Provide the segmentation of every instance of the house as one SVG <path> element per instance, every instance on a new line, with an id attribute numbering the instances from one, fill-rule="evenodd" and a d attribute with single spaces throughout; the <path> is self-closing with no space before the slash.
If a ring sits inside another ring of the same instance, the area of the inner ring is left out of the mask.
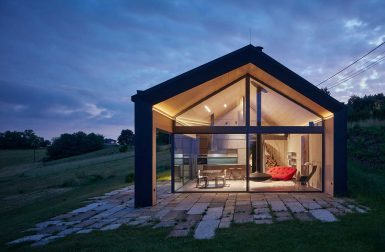
<path id="1" fill-rule="evenodd" d="M 346 153 L 347 111 L 345 106 L 275 60 L 263 52 L 261 47 L 249 45 L 189 71 L 132 96 L 132 100 L 135 104 L 135 205 L 139 207 L 156 205 L 156 135 L 158 131 L 170 133 L 172 145 L 170 156 L 172 180 L 171 192 L 324 192 L 331 195 L 342 195 L 346 193 L 347 168 Z"/>
<path id="2" fill-rule="evenodd" d="M 117 145 L 117 141 L 113 139 L 107 138 L 105 139 L 104 140 L 104 145 L 109 146 L 113 146 Z"/>

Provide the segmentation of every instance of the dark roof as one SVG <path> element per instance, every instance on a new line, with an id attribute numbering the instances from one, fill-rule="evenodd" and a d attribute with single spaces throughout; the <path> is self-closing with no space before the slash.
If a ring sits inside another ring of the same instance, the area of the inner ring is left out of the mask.
<path id="1" fill-rule="evenodd" d="M 313 101 L 332 112 L 337 111 L 344 107 L 344 104 L 323 92 L 315 86 L 269 56 L 262 51 L 262 47 L 256 47 L 252 45 L 248 45 L 237 50 L 184 73 L 150 88 L 144 91 L 140 91 L 135 95 L 132 96 L 132 102 L 139 100 L 152 104 L 156 104 L 179 94 L 205 82 L 215 78 L 244 65 L 251 63 L 274 77 Z"/>

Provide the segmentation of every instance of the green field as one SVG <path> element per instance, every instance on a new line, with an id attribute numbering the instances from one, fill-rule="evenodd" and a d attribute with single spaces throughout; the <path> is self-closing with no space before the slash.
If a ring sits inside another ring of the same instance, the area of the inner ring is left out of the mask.
<path id="1" fill-rule="evenodd" d="M 82 205 L 88 198 L 99 195 L 117 188 L 123 187 L 128 185 L 125 180 L 127 175 L 134 172 L 133 166 L 134 154 L 132 150 L 121 154 L 116 147 L 111 147 L 90 153 L 49 162 L 33 162 L 33 150 L 6 150 L 0 151 L 1 162 L 0 175 L 0 251 L 5 248 L 5 243 L 20 236 L 24 230 L 32 227 L 35 223 L 71 210 Z M 170 153 L 166 150 L 159 153 L 159 177 L 165 179 L 169 178 L 169 171 L 164 169 Z M 41 160 L 45 155 L 45 149 L 37 150 L 37 160 Z"/>
<path id="2" fill-rule="evenodd" d="M 39 248 L 30 248 L 27 243 L 8 248 L 4 243 L 22 236 L 21 232 L 39 222 L 82 205 L 85 199 L 126 185 L 124 176 L 133 171 L 133 152 L 119 153 L 117 149 L 107 149 L 79 156 L 51 162 L 44 164 L 40 162 L 33 164 L 26 162 L 9 161 L 12 166 L 2 166 L 0 176 L 0 194 L 2 207 L 0 211 L 1 245 L 0 250 L 27 251 L 183 251 L 345 251 L 384 251 L 385 241 L 385 170 L 380 166 L 371 166 L 367 159 L 373 159 L 373 151 L 379 156 L 385 153 L 383 132 L 385 128 L 374 128 L 351 131 L 349 142 L 348 182 L 350 197 L 372 209 L 369 213 L 349 215 L 334 223 L 306 222 L 291 221 L 270 225 L 233 225 L 231 229 L 219 230 L 214 240 L 201 241 L 195 240 L 190 236 L 186 238 L 166 238 L 170 230 L 132 227 L 123 226 L 119 230 L 70 236 Z M 169 155 L 167 151 L 160 149 L 159 177 L 169 178 L 166 168 Z M 28 153 L 19 152 L 12 154 L 16 159 L 18 155 L 28 156 Z M 379 158 L 371 162 L 379 163 L 383 160 Z M 371 144 L 370 148 L 365 147 L 367 142 Z"/>

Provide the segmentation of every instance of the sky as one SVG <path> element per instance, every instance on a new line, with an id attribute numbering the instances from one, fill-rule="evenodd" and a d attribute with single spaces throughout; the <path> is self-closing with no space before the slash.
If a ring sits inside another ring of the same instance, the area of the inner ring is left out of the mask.
<path id="1" fill-rule="evenodd" d="M 116 139 L 122 129 L 134 129 L 133 104 L 130 97 L 138 90 L 143 90 L 240 48 L 250 43 L 264 47 L 263 51 L 312 83 L 316 84 L 329 77 L 385 40 L 385 1 L 360 1 L 356 0 L 342 1 L 239 1 L 213 0 L 178 1 L 60 0 L 34 1 L 0 0 L 0 131 L 32 129 L 39 135 L 49 139 L 60 135 L 79 131 L 100 133 L 107 137 Z M 352 79 L 332 89 L 332 97 L 345 103 L 351 95 L 373 94 L 385 91 L 385 61 Z M 357 64 L 346 72 L 347 76 L 363 65 Z M 344 77 L 341 76 L 324 84 L 333 84 Z M 380 53 L 385 51 L 384 45 L 375 52 Z"/>

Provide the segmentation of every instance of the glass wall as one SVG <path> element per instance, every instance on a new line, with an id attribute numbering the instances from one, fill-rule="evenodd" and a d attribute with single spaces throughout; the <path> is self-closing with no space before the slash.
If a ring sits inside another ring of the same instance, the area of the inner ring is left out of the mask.
<path id="1" fill-rule="evenodd" d="M 250 191 L 318 191 L 322 190 L 322 134 L 249 134 L 250 177 L 249 186 Z"/>
<path id="2" fill-rule="evenodd" d="M 174 185 L 175 191 L 246 191 L 246 134 L 174 134 Z"/>
<path id="3" fill-rule="evenodd" d="M 266 86 L 256 81 L 251 80 L 250 89 L 250 126 L 308 126 L 312 124 L 320 126 L 322 123 L 321 118 L 311 112 Z M 260 124 L 257 123 L 259 119 Z M 260 115 L 258 118 L 258 112 Z"/>

